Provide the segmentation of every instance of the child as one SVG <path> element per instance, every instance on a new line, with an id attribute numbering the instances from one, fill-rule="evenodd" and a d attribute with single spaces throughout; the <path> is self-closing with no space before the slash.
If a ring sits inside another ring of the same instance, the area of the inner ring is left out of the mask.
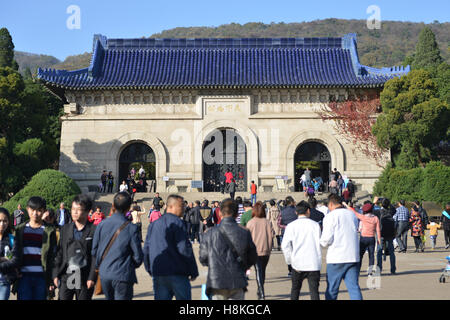
<path id="1" fill-rule="evenodd" d="M 47 295 L 54 291 L 54 286 L 52 282 L 52 272 L 54 259 L 57 245 L 56 228 L 49 224 L 44 224 L 43 217 L 46 207 L 46 201 L 40 197 L 31 197 L 27 204 L 27 210 L 30 220 L 25 224 L 20 225 L 16 231 L 16 243 L 13 254 L 22 275 L 17 284 L 17 296 L 18 300 L 46 300 Z"/>
<path id="2" fill-rule="evenodd" d="M 438 234 L 438 229 L 441 228 L 441 224 L 436 224 L 434 220 L 435 219 L 432 219 L 430 224 L 427 225 L 427 229 L 431 230 L 430 231 L 430 237 L 432 246 L 432 250 L 434 250 L 436 246 L 436 241 Z"/>

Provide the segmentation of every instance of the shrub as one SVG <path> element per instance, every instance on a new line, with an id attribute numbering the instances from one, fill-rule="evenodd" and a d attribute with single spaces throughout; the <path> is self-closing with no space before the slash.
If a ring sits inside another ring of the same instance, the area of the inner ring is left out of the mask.
<path id="1" fill-rule="evenodd" d="M 443 205 L 450 200 L 450 189 L 447 184 L 450 178 L 450 167 L 446 166 L 440 162 L 436 161 L 432 161 L 427 164 L 425 168 L 403 169 L 398 169 L 394 168 L 389 164 L 385 169 L 374 186 L 374 192 L 376 195 L 389 198 L 393 203 L 402 199 L 408 201 L 420 200 L 423 201 L 431 201 Z"/>
<path id="2" fill-rule="evenodd" d="M 47 207 L 55 209 L 59 208 L 59 204 L 64 201 L 68 208 L 76 194 L 80 194 L 81 190 L 72 179 L 65 174 L 59 171 L 50 169 L 40 170 L 36 175 L 35 174 L 26 186 L 12 197 L 12 198 L 3 205 L 12 214 L 17 209 L 17 205 L 20 203 L 25 210 L 28 199 L 33 196 L 39 196 L 45 199 L 47 203 Z"/>

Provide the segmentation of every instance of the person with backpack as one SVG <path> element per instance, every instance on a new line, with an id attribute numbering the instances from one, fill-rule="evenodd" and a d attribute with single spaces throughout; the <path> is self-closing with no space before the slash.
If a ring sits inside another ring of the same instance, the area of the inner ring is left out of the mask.
<path id="1" fill-rule="evenodd" d="M 377 251 L 377 265 L 381 274 L 382 269 L 383 261 L 387 254 L 389 254 L 390 260 L 390 266 L 391 274 L 394 275 L 396 274 L 396 260 L 394 246 L 393 241 L 395 238 L 397 230 L 396 229 L 396 225 L 392 213 L 395 213 L 395 208 L 391 204 L 389 199 L 385 198 L 382 202 L 382 207 L 380 211 L 380 228 L 381 238 L 380 244 Z M 383 251 L 384 253 L 384 259 L 383 256 Z"/>
<path id="2" fill-rule="evenodd" d="M 59 300 L 72 300 L 75 294 L 76 300 L 91 300 L 94 292 L 95 282 L 97 278 L 95 271 L 95 264 L 91 255 L 92 242 L 96 226 L 88 220 L 88 214 L 91 209 L 93 204 L 91 199 L 86 195 L 82 194 L 76 196 L 73 201 L 71 213 L 72 221 L 61 228 L 60 239 L 58 246 L 53 269 L 52 274 L 54 285 L 59 288 Z M 77 285 L 77 280 L 73 278 L 72 274 L 80 274 L 80 281 Z"/>
<path id="3" fill-rule="evenodd" d="M 12 260 L 12 252 L 14 245 L 14 237 L 11 231 L 10 216 L 8 211 L 4 208 L 0 208 L 0 300 L 9 300 L 11 284 L 15 281 L 16 277 L 15 266 Z"/>
<path id="4" fill-rule="evenodd" d="M 315 190 L 312 184 L 310 183 L 309 183 L 306 191 L 305 196 L 307 196 L 309 200 L 310 199 L 314 198 L 315 194 Z"/>
<path id="5" fill-rule="evenodd" d="M 422 225 L 424 230 L 429 223 L 429 220 L 428 215 L 426 210 L 421 206 L 420 201 L 417 200 L 412 203 L 418 208 L 420 217 L 422 221 Z M 421 240 L 421 245 L 420 247 L 422 251 L 423 252 L 425 248 L 426 238 L 425 233 L 423 233 Z"/>

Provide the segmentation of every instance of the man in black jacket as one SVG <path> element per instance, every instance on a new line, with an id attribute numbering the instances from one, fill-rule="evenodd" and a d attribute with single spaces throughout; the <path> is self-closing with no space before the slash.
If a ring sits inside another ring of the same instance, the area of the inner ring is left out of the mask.
<path id="1" fill-rule="evenodd" d="M 281 226 L 282 235 L 283 237 L 284 233 L 285 229 L 288 224 L 298 219 L 298 218 L 295 207 L 296 204 L 294 199 L 290 196 L 287 196 L 285 200 L 285 206 L 282 210 L 281 213 L 280 228 Z M 288 276 L 290 277 L 292 273 L 292 269 L 291 265 L 288 265 Z"/>
<path id="2" fill-rule="evenodd" d="M 195 202 L 195 206 L 190 210 L 189 215 L 189 219 L 191 227 L 190 238 L 191 242 L 193 243 L 196 238 L 199 243 L 200 241 L 199 235 L 200 219 L 200 201 L 196 200 Z"/>
<path id="3" fill-rule="evenodd" d="M 52 273 L 54 285 L 59 287 L 59 300 L 73 300 L 73 295 L 78 300 L 91 300 L 93 293 L 96 279 L 95 264 L 91 257 L 92 242 L 95 230 L 95 226 L 88 221 L 88 215 L 92 207 L 92 200 L 86 195 L 82 194 L 76 196 L 72 204 L 72 208 L 71 212 L 73 221 L 64 225 L 61 229 L 60 235 L 60 239 L 57 250 L 54 267 Z"/>
<path id="4" fill-rule="evenodd" d="M 381 203 L 382 207 L 379 211 L 380 227 L 381 235 L 380 244 L 377 250 L 377 265 L 381 275 L 383 261 L 388 253 L 389 254 L 390 260 L 391 274 L 396 274 L 396 261 L 394 248 L 393 241 L 395 237 L 396 233 L 396 229 L 395 222 L 393 216 L 395 213 L 395 208 L 391 204 L 389 199 L 385 198 Z M 382 259 L 384 250 L 384 259 Z"/>
<path id="5" fill-rule="evenodd" d="M 238 212 L 238 205 L 233 199 L 226 199 L 221 203 L 220 210 L 220 214 L 222 218 L 220 225 L 209 230 L 205 233 L 200 244 L 199 259 L 202 265 L 208 266 L 208 272 L 206 286 L 206 294 L 212 296 L 212 300 L 243 300 L 248 283 L 246 276 L 246 270 L 255 264 L 257 259 L 257 252 L 250 233 L 247 229 L 241 227 L 236 223 L 236 219 Z"/>

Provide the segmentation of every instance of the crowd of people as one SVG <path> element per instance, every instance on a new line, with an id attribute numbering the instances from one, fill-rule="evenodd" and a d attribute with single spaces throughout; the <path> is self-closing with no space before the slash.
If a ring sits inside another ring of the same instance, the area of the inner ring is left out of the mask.
<path id="1" fill-rule="evenodd" d="M 20 205 L 11 216 L 5 208 L 0 208 L 0 299 L 8 300 L 11 292 L 17 295 L 17 300 L 37 300 L 54 299 L 57 287 L 59 300 L 91 300 L 94 294 L 104 293 L 107 300 L 129 300 L 133 298 L 133 287 L 137 283 L 136 270 L 142 263 L 153 280 L 155 300 L 180 299 L 191 300 L 191 284 L 199 275 L 193 245 L 197 241 L 199 245 L 198 261 L 208 268 L 205 294 L 212 300 L 244 299 L 249 281 L 249 270 L 254 267 L 258 299 L 266 299 L 265 283 L 267 267 L 273 250 L 282 251 L 292 283 L 290 298 L 298 301 L 303 280 L 307 279 L 312 300 L 319 300 L 320 274 L 322 270 L 322 248 L 326 248 L 326 280 L 325 300 L 337 300 L 340 283 L 344 280 L 351 299 L 362 299 L 359 278 L 364 254 L 368 253 L 370 275 L 377 266 L 381 272 L 386 255 L 390 256 L 390 273 L 396 275 L 395 245 L 401 253 L 407 250 L 407 232 L 411 232 L 417 252 L 425 251 L 425 230 L 430 229 L 431 249 L 435 248 L 439 227 L 444 229 L 446 248 L 450 247 L 450 202 L 446 206 L 439 223 L 430 218 L 419 202 L 415 202 L 410 211 L 402 200 L 395 207 L 387 198 L 375 198 L 373 202 L 367 201 L 358 207 L 346 202 L 337 193 L 330 193 L 326 201 L 318 201 L 313 197 L 297 203 L 291 195 L 282 200 L 257 201 L 253 197 L 249 200 L 238 197 L 212 202 L 211 207 L 208 200 L 188 202 L 178 195 L 170 195 L 165 202 L 156 192 L 149 211 L 139 206 L 128 192 L 120 192 L 115 195 L 109 214 L 104 214 L 86 194 L 75 196 L 69 211 L 62 202 L 57 212 L 47 208 L 45 199 L 33 196 L 28 201 L 25 214 Z M 149 223 L 146 239 L 142 238 L 142 218 L 146 214 Z"/>

